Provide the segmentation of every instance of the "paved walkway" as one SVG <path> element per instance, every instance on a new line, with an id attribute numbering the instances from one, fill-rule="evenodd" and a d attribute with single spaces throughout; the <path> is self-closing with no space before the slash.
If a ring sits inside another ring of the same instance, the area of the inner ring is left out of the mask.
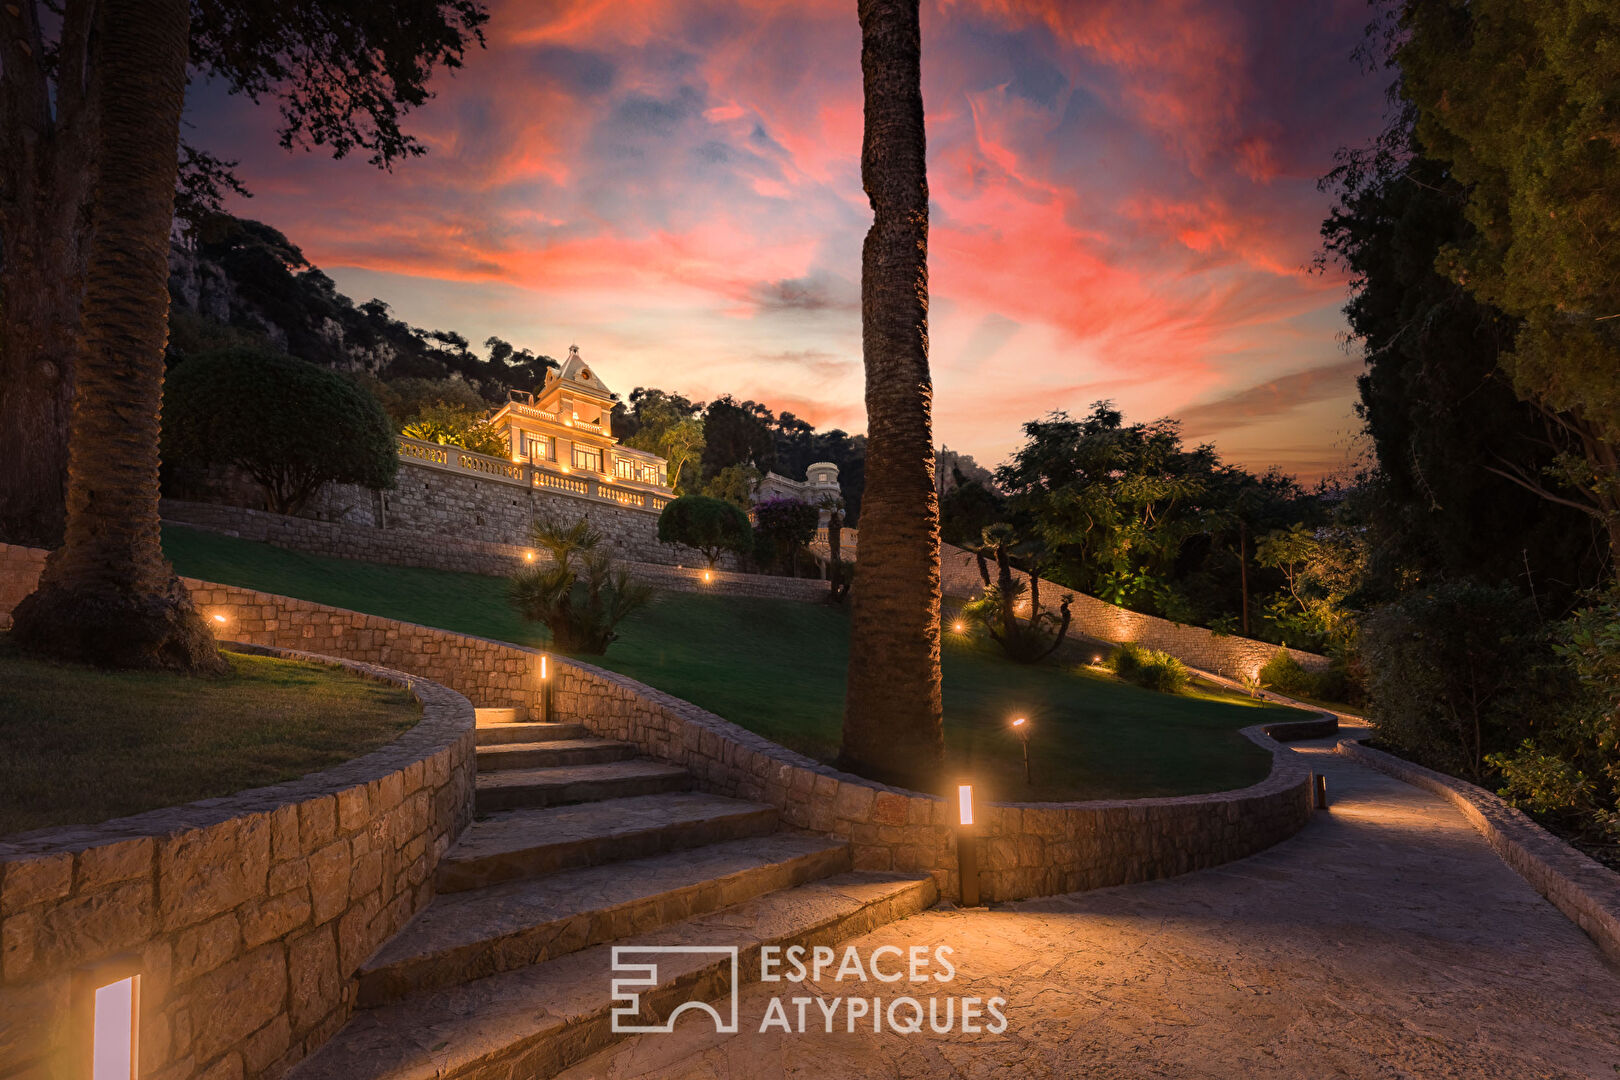
<path id="1" fill-rule="evenodd" d="M 1288 842 L 1242 862 L 1169 880 L 1007 905 L 988 912 L 931 911 L 855 940 L 864 957 L 880 945 L 951 945 L 958 973 L 942 988 L 823 980 L 818 989 L 757 983 L 742 993 L 740 1036 L 717 1036 L 706 1020 L 686 1018 L 673 1034 L 640 1036 L 601 1053 L 565 1077 L 766 1079 L 775 1077 L 1154 1078 L 1488 1078 L 1620 1078 L 1620 974 L 1584 935 L 1499 860 L 1459 814 L 1433 795 L 1334 756 L 1328 740 L 1296 745 L 1327 778 L 1333 808 Z M 772 996 L 942 994 L 1006 997 L 1007 1030 L 999 1035 L 872 1034 L 869 1019 L 848 1035 L 842 1013 L 831 1035 L 811 1004 L 808 1034 L 757 1033 Z"/>

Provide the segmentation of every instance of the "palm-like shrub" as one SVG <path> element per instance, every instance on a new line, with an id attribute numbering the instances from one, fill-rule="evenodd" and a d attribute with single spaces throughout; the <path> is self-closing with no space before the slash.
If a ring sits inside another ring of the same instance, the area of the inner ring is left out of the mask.
<path id="1" fill-rule="evenodd" d="M 625 570 L 615 567 L 613 557 L 600 547 L 603 537 L 583 518 L 569 524 L 537 520 L 532 529 L 533 542 L 550 557 L 549 563 L 526 567 L 512 576 L 509 598 L 523 617 L 547 625 L 554 647 L 565 652 L 602 655 L 617 636 L 616 627 L 622 620 L 651 600 L 652 588 L 630 580 Z"/>
<path id="2" fill-rule="evenodd" d="M 1043 609 L 1039 594 L 1039 576 L 1029 574 L 1027 580 L 1016 578 L 1012 571 L 1008 550 L 1016 538 L 1012 526 L 999 522 L 984 529 L 984 546 L 976 552 L 978 568 L 986 588 L 981 597 L 963 606 L 962 616 L 982 626 L 989 637 L 998 644 L 1009 658 L 1022 663 L 1036 663 L 1060 648 L 1070 627 L 1072 594 L 1064 595 L 1057 614 Z M 987 548 L 995 556 L 997 573 L 993 581 L 986 558 Z M 1027 602 L 1028 616 L 1021 619 L 1016 610 Z"/>

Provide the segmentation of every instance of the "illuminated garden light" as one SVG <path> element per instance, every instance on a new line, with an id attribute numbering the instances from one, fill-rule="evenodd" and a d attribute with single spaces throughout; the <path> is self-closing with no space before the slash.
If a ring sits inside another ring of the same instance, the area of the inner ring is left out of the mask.
<path id="1" fill-rule="evenodd" d="M 131 975 L 94 989 L 92 1003 L 90 1080 L 135 1080 L 138 1054 L 139 975 Z"/>
<path id="2" fill-rule="evenodd" d="M 709 570 L 704 570 L 702 580 L 706 583 L 712 582 L 712 572 Z"/>
<path id="3" fill-rule="evenodd" d="M 974 822 L 972 784 L 959 784 L 958 789 L 959 813 L 959 827 L 956 832 L 956 841 L 962 906 L 967 907 L 979 907 L 980 901 L 976 844 L 976 838 L 973 827 Z"/>
<path id="4" fill-rule="evenodd" d="M 1023 761 L 1026 780 L 1026 784 L 1033 785 L 1029 752 L 1028 737 L 1030 729 L 1027 718 L 1023 717 L 1018 717 L 1012 720 L 1011 725 L 1015 732 L 1019 737 L 1022 745 Z"/>
<path id="5" fill-rule="evenodd" d="M 966 629 L 965 624 L 959 620 L 953 623 L 953 632 L 960 634 L 965 632 Z"/>
<path id="6" fill-rule="evenodd" d="M 531 562 L 535 561 L 536 556 L 534 551 L 526 551 L 524 557 L 526 562 Z"/>
<path id="7" fill-rule="evenodd" d="M 227 622 L 227 617 L 222 613 L 217 613 L 212 616 L 214 622 L 218 624 L 223 624 Z"/>

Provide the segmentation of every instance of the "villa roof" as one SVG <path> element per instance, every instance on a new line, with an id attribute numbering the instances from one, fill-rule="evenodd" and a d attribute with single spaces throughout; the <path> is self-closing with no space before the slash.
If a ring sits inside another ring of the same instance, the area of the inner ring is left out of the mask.
<path id="1" fill-rule="evenodd" d="M 568 356 L 553 379 L 547 382 L 553 384 L 563 382 L 569 383 L 576 389 L 583 389 L 606 399 L 611 399 L 612 393 L 580 355 L 578 345 L 571 345 Z"/>

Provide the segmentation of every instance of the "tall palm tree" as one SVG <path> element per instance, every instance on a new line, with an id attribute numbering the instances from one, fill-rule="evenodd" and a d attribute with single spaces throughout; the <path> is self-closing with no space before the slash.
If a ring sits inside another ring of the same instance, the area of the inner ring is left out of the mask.
<path id="1" fill-rule="evenodd" d="M 943 754 L 939 616 L 940 598 L 938 499 L 935 490 L 927 327 L 927 266 L 928 196 L 921 83 L 919 0 L 858 0 L 865 98 L 862 180 L 875 216 L 863 249 L 862 308 L 868 430 L 866 486 L 862 506 L 859 570 L 852 603 L 850 653 L 840 766 L 876 779 L 925 788 L 937 785 Z"/>
<path id="2" fill-rule="evenodd" d="M 77 368 L 70 418 L 65 544 L 50 555 L 37 589 L 14 612 L 13 640 L 34 652 L 119 667 L 157 667 L 204 672 L 224 669 L 213 639 L 161 551 L 158 509 L 159 432 L 168 308 L 167 267 L 186 73 L 190 11 L 188 0 L 102 0 L 98 19 L 103 57 L 92 90 L 100 117 L 98 163 L 92 198 L 94 237 L 89 257 L 83 320 L 84 342 Z"/>

